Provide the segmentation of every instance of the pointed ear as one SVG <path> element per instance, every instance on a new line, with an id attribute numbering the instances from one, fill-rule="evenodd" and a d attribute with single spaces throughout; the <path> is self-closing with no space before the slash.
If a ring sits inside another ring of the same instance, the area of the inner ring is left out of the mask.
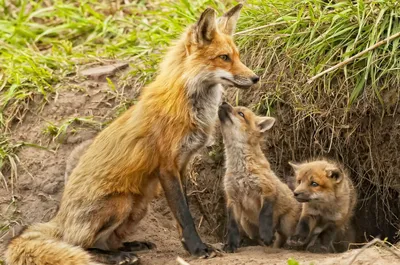
<path id="1" fill-rule="evenodd" d="M 201 15 L 195 26 L 195 31 L 197 43 L 201 45 L 208 44 L 212 41 L 217 30 L 216 11 L 212 8 L 207 8 Z"/>
<path id="2" fill-rule="evenodd" d="M 328 177 L 333 179 L 336 183 L 340 183 L 341 182 L 343 178 L 343 174 L 342 170 L 336 167 L 332 166 L 325 169 L 326 173 Z"/>
<path id="3" fill-rule="evenodd" d="M 271 129 L 275 122 L 275 118 L 271 117 L 258 117 L 258 119 L 257 124 L 260 130 L 260 132 L 264 132 L 270 129 Z"/>
<path id="4" fill-rule="evenodd" d="M 295 172 L 299 170 L 300 166 L 299 164 L 292 162 L 289 161 L 288 164 L 292 167 Z"/>
<path id="5" fill-rule="evenodd" d="M 227 12 L 221 17 L 218 20 L 218 26 L 221 31 L 222 32 L 229 35 L 233 35 L 236 29 L 237 20 L 238 20 L 240 13 L 241 10 L 243 6 L 242 4 L 238 4 Z"/>

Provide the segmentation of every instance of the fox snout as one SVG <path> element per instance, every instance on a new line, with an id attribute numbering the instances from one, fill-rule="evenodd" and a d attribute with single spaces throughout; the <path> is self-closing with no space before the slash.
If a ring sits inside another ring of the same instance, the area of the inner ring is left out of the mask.
<path id="1" fill-rule="evenodd" d="M 295 199 L 299 202 L 306 202 L 310 201 L 310 195 L 306 192 L 296 190 L 293 192 L 294 194 Z"/>
<path id="2" fill-rule="evenodd" d="M 233 108 L 231 105 L 226 102 L 223 102 L 220 106 L 218 112 L 218 116 L 221 123 L 225 123 L 228 120 L 232 122 L 231 118 L 230 117 L 230 113 L 232 112 Z"/>
<path id="3" fill-rule="evenodd" d="M 256 75 L 253 75 L 249 77 L 242 76 L 238 75 L 234 75 L 232 80 L 236 87 L 243 89 L 246 89 L 257 83 L 260 79 L 260 77 Z"/>

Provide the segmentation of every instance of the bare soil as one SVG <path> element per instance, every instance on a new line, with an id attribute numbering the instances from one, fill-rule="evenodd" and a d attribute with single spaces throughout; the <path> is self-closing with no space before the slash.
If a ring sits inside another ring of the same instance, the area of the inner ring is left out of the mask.
<path id="1" fill-rule="evenodd" d="M 34 143 L 47 146 L 55 152 L 31 147 L 23 148 L 19 154 L 18 176 L 14 181 L 14 188 L 9 185 L 7 189 L 1 185 L 0 190 L 1 223 L 10 224 L 11 228 L 0 233 L 0 253 L 4 252 L 7 241 L 23 226 L 36 222 L 44 222 L 50 219 L 56 213 L 64 185 L 64 175 L 66 159 L 72 150 L 81 142 L 94 137 L 99 130 L 88 126 L 77 126 L 75 133 L 69 133 L 62 144 L 52 141 L 49 136 L 44 135 L 43 131 L 49 121 L 57 124 L 66 119 L 72 117 L 94 116 L 94 120 L 103 121 L 111 120 L 116 114 L 115 108 L 120 102 L 109 94 L 106 82 L 98 80 L 77 84 L 81 89 L 64 90 L 39 112 L 36 104 L 32 104 L 32 111 L 28 112 L 22 122 L 14 124 L 14 140 Z M 146 253 L 139 253 L 143 264 L 155 265 L 178 264 L 176 258 L 180 256 L 191 264 L 287 264 L 287 259 L 292 258 L 303 264 L 348 264 L 351 259 L 359 250 L 354 250 L 341 254 L 322 255 L 261 247 L 248 247 L 240 249 L 238 253 L 232 254 L 227 254 L 211 259 L 198 259 L 192 258 L 184 251 L 178 238 L 175 226 L 175 221 L 163 197 L 152 203 L 149 213 L 141 223 L 137 230 L 134 240 L 147 240 L 155 243 L 157 248 Z M 399 260 L 392 254 L 383 248 L 373 247 L 364 251 L 353 264 L 400 264 Z M 203 233 L 201 227 L 199 230 L 203 239 L 220 247 L 220 241 L 217 237 Z M 136 92 L 135 87 L 125 90 L 126 96 L 133 97 Z M 203 170 L 207 170 L 207 164 L 203 165 Z M 202 163 L 201 157 L 197 163 Z M 196 221 L 202 219 L 197 216 Z M 215 172 L 214 169 L 207 172 Z"/>

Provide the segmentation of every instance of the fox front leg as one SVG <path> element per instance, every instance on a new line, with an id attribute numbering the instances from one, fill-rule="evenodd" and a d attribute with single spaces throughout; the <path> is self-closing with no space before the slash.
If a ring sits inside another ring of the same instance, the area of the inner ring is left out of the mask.
<path id="1" fill-rule="evenodd" d="M 268 246 L 272 244 L 274 237 L 275 229 L 273 221 L 274 217 L 273 214 L 274 202 L 269 199 L 265 198 L 259 215 L 259 234 L 261 242 L 265 245 Z"/>
<path id="2" fill-rule="evenodd" d="M 227 226 L 227 241 L 225 245 L 224 246 L 224 250 L 225 252 L 234 253 L 240 245 L 240 234 L 239 227 L 234 215 L 233 207 L 230 204 L 227 208 L 228 221 Z"/>
<path id="3" fill-rule="evenodd" d="M 333 245 L 333 242 L 335 238 L 337 233 L 337 229 L 334 223 L 332 222 L 328 222 L 323 228 L 321 228 L 322 232 L 321 232 L 317 235 L 319 239 L 315 242 L 310 242 L 308 245 L 306 250 L 316 253 L 322 253 L 335 252 L 335 249 Z"/>
<path id="4" fill-rule="evenodd" d="M 306 215 L 301 217 L 297 225 L 295 234 L 288 239 L 288 245 L 292 247 L 301 247 L 309 243 L 309 242 L 313 235 L 312 234 L 313 227 L 315 227 L 316 222 L 315 218 L 311 218 L 313 217 Z"/>
<path id="5" fill-rule="evenodd" d="M 210 247 L 203 243 L 198 234 L 196 230 L 194 222 L 192 217 L 184 194 L 182 184 L 179 175 L 178 171 L 174 172 L 173 170 L 161 170 L 159 178 L 169 205 L 179 225 L 180 234 L 182 235 L 182 243 L 184 247 L 190 254 L 195 256 L 212 257 L 216 254 L 213 248 Z"/>

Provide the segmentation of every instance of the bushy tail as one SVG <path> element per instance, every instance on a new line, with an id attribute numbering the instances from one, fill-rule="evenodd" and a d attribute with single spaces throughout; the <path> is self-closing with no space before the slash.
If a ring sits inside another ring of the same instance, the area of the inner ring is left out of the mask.
<path id="1" fill-rule="evenodd" d="M 50 221 L 49 223 L 37 224 L 28 228 L 20 235 L 11 240 L 5 253 L 6 264 L 11 265 L 50 265 L 101 265 L 101 264 L 94 262 L 89 254 L 82 248 L 60 241 L 60 232 L 55 223 Z"/>

